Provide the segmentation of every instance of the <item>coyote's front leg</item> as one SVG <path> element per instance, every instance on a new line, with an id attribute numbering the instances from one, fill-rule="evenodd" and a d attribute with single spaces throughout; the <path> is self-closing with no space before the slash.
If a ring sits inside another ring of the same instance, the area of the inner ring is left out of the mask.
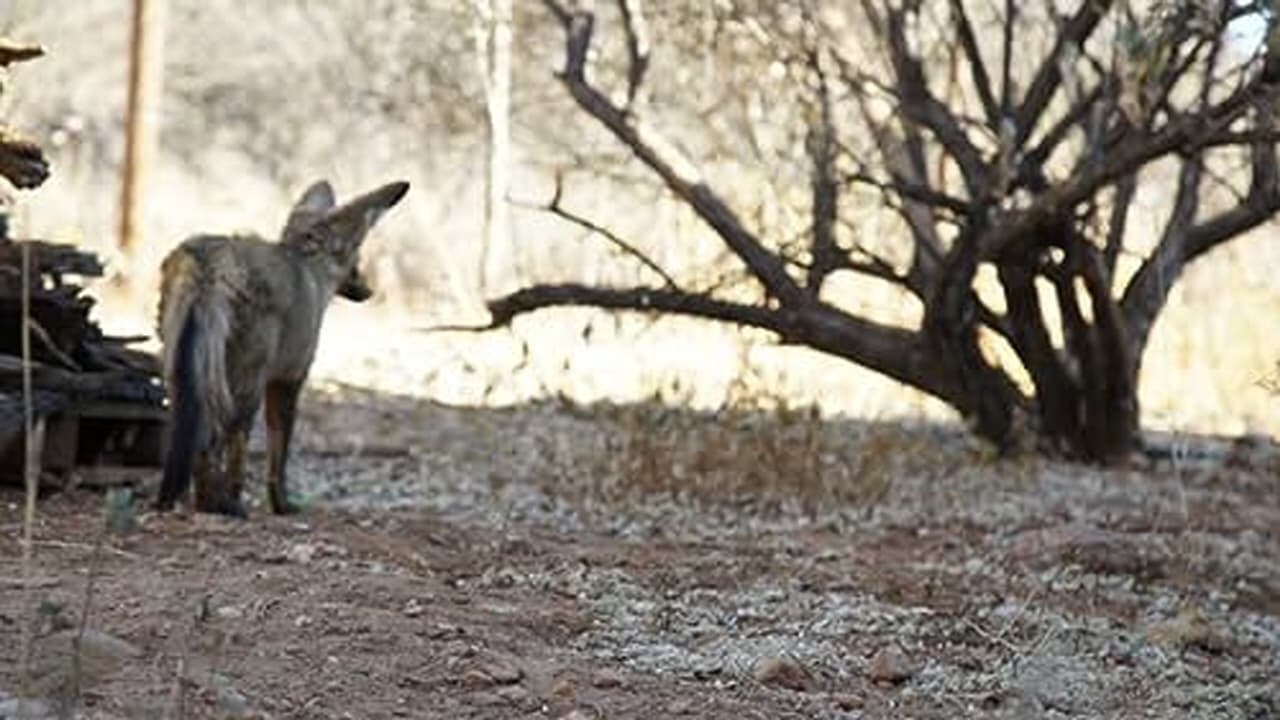
<path id="1" fill-rule="evenodd" d="M 234 517 L 247 518 L 243 497 L 244 475 L 249 431 L 247 427 L 237 427 L 230 432 L 226 445 L 226 465 L 225 480 L 222 486 L 222 494 L 218 501 L 218 507 L 215 511 Z"/>
<path id="2" fill-rule="evenodd" d="M 300 508 L 288 499 L 286 484 L 286 465 L 302 381 L 274 381 L 267 384 L 265 403 L 265 416 L 268 434 L 268 475 L 267 480 L 271 509 L 278 514 L 289 514 L 297 512 Z"/>

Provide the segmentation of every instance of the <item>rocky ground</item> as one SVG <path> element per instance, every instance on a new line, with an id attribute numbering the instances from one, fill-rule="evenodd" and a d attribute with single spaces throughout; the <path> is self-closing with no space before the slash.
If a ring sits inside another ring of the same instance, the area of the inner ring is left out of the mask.
<path id="1" fill-rule="evenodd" d="M 277 519 L 259 507 L 247 523 L 186 514 L 123 513 L 96 491 L 81 490 L 46 498 L 39 506 L 32 588 L 22 591 L 21 493 L 0 490 L 0 718 L 15 717 L 21 627 L 31 618 L 36 636 L 30 693 L 41 699 L 30 715 L 55 718 L 79 697 L 82 716 L 96 718 L 533 718 L 1269 718 L 1280 715 L 1280 475 L 1267 455 L 1245 452 L 1206 461 L 1175 451 L 1170 459 L 1112 472 L 1035 459 L 996 461 L 953 429 L 820 420 L 800 410 L 699 414 L 647 406 L 577 408 L 551 403 L 501 410 L 451 408 L 409 399 L 340 389 L 310 396 L 292 476 L 308 507 L 302 516 Z"/>

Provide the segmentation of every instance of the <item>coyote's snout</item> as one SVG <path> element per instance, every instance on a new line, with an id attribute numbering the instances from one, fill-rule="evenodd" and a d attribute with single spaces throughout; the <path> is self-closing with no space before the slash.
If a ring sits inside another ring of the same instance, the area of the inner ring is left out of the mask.
<path id="1" fill-rule="evenodd" d="M 195 236 L 178 245 L 163 261 L 159 321 L 171 414 L 169 450 L 156 506 L 162 510 L 171 508 L 195 475 L 194 508 L 199 511 L 245 516 L 241 497 L 248 432 L 264 399 L 268 441 L 267 480 L 271 509 L 278 514 L 296 510 L 286 496 L 285 468 L 299 394 L 313 360 L 323 317 L 330 300 L 337 294 L 361 302 L 373 293 L 357 270 L 360 245 L 377 219 L 405 195 L 409 184 L 395 181 L 337 207 L 330 184 L 321 180 L 308 188 L 292 210 L 278 244 L 248 236 Z"/>

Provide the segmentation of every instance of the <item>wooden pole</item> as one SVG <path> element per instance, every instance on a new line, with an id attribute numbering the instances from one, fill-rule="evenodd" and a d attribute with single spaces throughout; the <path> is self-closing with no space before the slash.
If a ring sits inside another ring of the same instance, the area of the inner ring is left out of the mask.
<path id="1" fill-rule="evenodd" d="M 125 147 L 122 167 L 118 246 L 123 250 L 130 250 L 139 240 L 143 192 L 149 167 L 157 145 L 159 122 L 159 102 L 163 80 L 163 55 L 164 19 L 167 0 L 133 0 L 130 38 L 127 101 L 125 115 Z"/>

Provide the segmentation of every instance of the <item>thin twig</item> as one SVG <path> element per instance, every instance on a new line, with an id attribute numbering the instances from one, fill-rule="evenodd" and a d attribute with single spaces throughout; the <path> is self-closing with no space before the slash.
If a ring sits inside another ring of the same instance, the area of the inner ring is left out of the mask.
<path id="1" fill-rule="evenodd" d="M 628 55 L 628 72 L 627 105 L 629 109 L 634 102 L 640 86 L 649 67 L 650 46 L 648 26 L 642 10 L 642 0 L 618 0 L 618 4 L 626 39 Z"/>
<path id="2" fill-rule="evenodd" d="M 170 695 L 171 711 L 170 717 L 180 720 L 187 717 L 185 710 L 186 704 L 185 686 L 191 650 L 192 637 L 199 626 L 207 620 L 207 609 L 212 592 L 211 588 L 219 560 L 215 555 L 207 558 L 205 576 L 199 587 L 206 589 L 200 600 L 200 604 L 192 615 L 191 622 L 182 635 L 180 652 L 176 662 L 174 680 Z"/>
<path id="3" fill-rule="evenodd" d="M 96 553 L 100 549 L 108 553 L 124 559 L 136 560 L 141 558 L 139 555 L 103 544 L 104 545 L 51 540 L 34 541 L 34 545 L 63 549 L 76 549 L 89 550 Z"/>
<path id="4" fill-rule="evenodd" d="M 545 204 L 532 203 L 527 201 L 508 199 L 513 205 L 528 209 L 545 211 L 598 235 L 626 254 L 632 257 L 659 276 L 668 288 L 679 289 L 679 285 L 658 263 L 650 258 L 639 249 L 609 229 L 585 217 L 563 208 L 561 201 L 563 192 L 561 176 L 557 175 L 555 188 L 551 200 Z"/>
<path id="5" fill-rule="evenodd" d="M 37 424 L 33 417 L 33 401 L 31 372 L 30 313 L 30 247 L 24 244 L 22 248 L 21 337 L 24 426 L 24 470 L 26 495 L 25 500 L 22 551 L 22 570 L 26 599 L 30 601 L 33 566 L 33 540 L 39 472 L 39 451 L 42 445 L 42 431 L 37 437 Z M 33 628 L 29 618 L 22 618 L 19 663 L 19 681 L 23 696 L 29 696 L 31 688 L 30 666 L 33 638 Z M 43 430 L 43 420 L 38 427 Z"/>
<path id="6" fill-rule="evenodd" d="M 49 353 L 67 368 L 79 372 L 84 370 L 77 362 L 58 347 L 46 329 L 35 319 L 27 319 L 27 327 L 35 336 Z"/>
<path id="7" fill-rule="evenodd" d="M 78 631 L 73 641 L 73 648 L 71 681 L 72 685 L 70 696 L 73 702 L 78 703 L 81 697 L 82 663 L 82 656 L 83 638 L 87 628 L 88 618 L 91 610 L 94 587 L 100 570 L 102 554 L 101 550 L 105 545 L 105 536 L 107 531 L 105 524 L 99 532 L 90 561 Z"/>
<path id="8" fill-rule="evenodd" d="M 33 589 L 54 587 L 62 583 L 60 578 L 50 576 L 44 577 L 34 577 L 29 578 L 0 576 L 0 588 L 5 588 L 12 587 L 21 590 L 25 588 Z"/>

